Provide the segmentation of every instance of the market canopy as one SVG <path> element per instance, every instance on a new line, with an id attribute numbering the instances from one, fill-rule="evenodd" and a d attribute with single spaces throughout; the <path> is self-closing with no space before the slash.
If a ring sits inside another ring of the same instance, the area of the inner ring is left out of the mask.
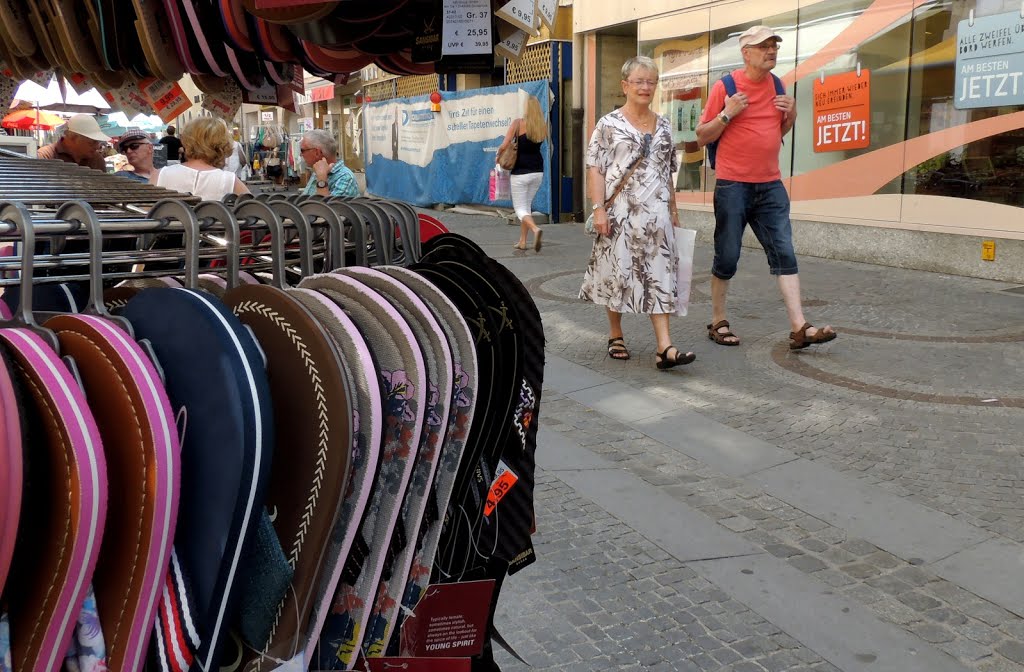
<path id="1" fill-rule="evenodd" d="M 76 87 L 96 86 L 110 106 L 130 114 L 155 111 L 166 122 L 193 104 L 176 83 L 187 73 L 205 95 L 203 106 L 214 114 L 230 118 L 243 100 L 295 109 L 292 91 L 303 91 L 303 70 L 333 82 L 374 63 L 386 72 L 405 76 L 493 68 L 494 53 L 521 54 L 529 34 L 537 35 L 540 24 L 552 22 L 559 0 L 468 0 L 462 0 L 467 12 L 444 14 L 444 3 L 415 0 L 336 0 L 321 2 L 276 0 L 273 4 L 250 0 L 177 3 L 155 2 L 37 2 L 33 0 L 6 0 L 11 9 L 0 13 L 0 32 L 13 38 L 0 43 L 5 76 L 20 80 L 40 79 L 40 73 L 58 72 Z"/>

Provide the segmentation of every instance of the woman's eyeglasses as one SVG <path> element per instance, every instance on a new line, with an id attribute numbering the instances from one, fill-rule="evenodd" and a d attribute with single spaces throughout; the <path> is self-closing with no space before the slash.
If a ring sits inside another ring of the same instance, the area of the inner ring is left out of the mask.
<path id="1" fill-rule="evenodd" d="M 625 81 L 637 87 L 655 87 L 659 84 L 657 79 L 629 79 Z"/>

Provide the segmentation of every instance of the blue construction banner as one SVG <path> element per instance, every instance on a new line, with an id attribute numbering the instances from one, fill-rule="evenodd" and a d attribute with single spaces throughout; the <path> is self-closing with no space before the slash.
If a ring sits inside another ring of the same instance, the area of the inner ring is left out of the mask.
<path id="1" fill-rule="evenodd" d="M 549 84 L 546 79 L 518 84 L 456 92 L 441 92 L 440 112 L 432 112 L 429 97 L 425 95 L 367 103 L 363 110 L 364 143 L 367 191 L 373 195 L 400 200 L 423 206 L 439 203 L 454 204 L 491 204 L 502 207 L 511 207 L 511 200 L 491 202 L 489 198 L 489 175 L 494 166 L 496 151 L 512 121 L 524 114 L 528 95 L 538 98 L 546 117 L 550 120 L 550 101 Z M 551 214 L 550 169 L 550 139 L 542 145 L 545 177 L 533 204 L 533 210 Z"/>

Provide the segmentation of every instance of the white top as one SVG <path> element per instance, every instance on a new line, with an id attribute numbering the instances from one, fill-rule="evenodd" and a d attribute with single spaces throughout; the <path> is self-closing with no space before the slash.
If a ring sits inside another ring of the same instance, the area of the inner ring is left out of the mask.
<path id="1" fill-rule="evenodd" d="M 245 156 L 244 150 L 238 141 L 234 141 L 232 153 L 226 160 L 224 169 L 235 174 L 241 180 L 243 176 L 243 168 Z"/>
<path id="2" fill-rule="evenodd" d="M 180 164 L 178 165 L 168 165 L 160 170 L 157 180 L 156 185 L 176 191 L 191 194 L 199 197 L 204 200 L 212 200 L 219 201 L 227 194 L 233 193 L 236 177 L 234 173 L 222 169 L 198 170 Z"/>

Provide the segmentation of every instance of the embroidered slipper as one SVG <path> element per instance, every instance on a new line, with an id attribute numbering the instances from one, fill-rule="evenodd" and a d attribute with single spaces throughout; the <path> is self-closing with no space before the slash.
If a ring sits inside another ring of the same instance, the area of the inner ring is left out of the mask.
<path id="1" fill-rule="evenodd" d="M 403 503 L 401 515 L 405 522 L 405 533 L 410 542 L 396 554 L 390 577 L 382 578 L 363 641 L 363 650 L 368 657 L 383 656 L 396 624 L 398 609 L 403 597 L 414 557 L 427 520 L 432 522 L 438 518 L 436 510 L 428 514 L 428 505 L 432 503 L 432 491 L 441 451 L 449 425 L 453 391 L 453 365 L 452 350 L 439 323 L 427 305 L 408 287 L 380 270 L 360 268 L 340 271 L 359 280 L 388 300 L 406 319 L 422 351 L 428 385 L 423 429 L 413 469 Z"/>
<path id="2" fill-rule="evenodd" d="M 631 355 L 625 345 L 623 337 L 617 337 L 608 339 L 608 356 L 613 359 L 622 361 L 629 360 Z"/>
<path id="3" fill-rule="evenodd" d="M 390 266 L 379 269 L 409 287 L 427 304 L 443 330 L 452 353 L 453 363 L 453 396 L 445 438 L 435 479 L 432 496 L 423 525 L 423 532 L 410 568 L 404 596 L 392 632 L 399 633 L 406 614 L 411 613 L 427 589 L 442 530 L 443 517 L 449 506 L 460 462 L 465 450 L 473 420 L 477 397 L 478 366 L 472 333 L 458 309 L 436 286 L 421 276 L 407 269 Z M 396 636 L 392 634 L 391 643 L 396 642 Z"/>

